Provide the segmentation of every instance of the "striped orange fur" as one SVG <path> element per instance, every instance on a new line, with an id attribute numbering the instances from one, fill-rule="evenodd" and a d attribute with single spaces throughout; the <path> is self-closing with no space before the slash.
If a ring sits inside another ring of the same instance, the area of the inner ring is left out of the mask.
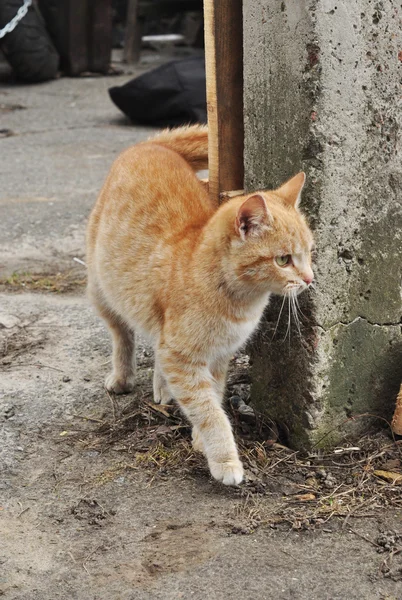
<path id="1" fill-rule="evenodd" d="M 235 197 L 218 207 L 213 202 L 194 172 L 207 166 L 208 133 L 205 126 L 192 126 L 164 132 L 147 142 L 141 143 L 123 152 L 114 163 L 90 217 L 87 234 L 88 290 L 90 297 L 110 329 L 113 342 L 113 370 L 106 380 L 106 387 L 117 394 L 133 390 L 135 378 L 134 351 L 134 330 L 150 338 L 155 351 L 154 401 L 168 403 L 173 397 L 193 424 L 193 446 L 205 453 L 212 476 L 226 484 L 238 484 L 242 481 L 243 471 L 229 422 L 222 405 L 227 369 L 230 358 L 256 328 L 271 294 L 299 293 L 312 282 L 311 257 L 312 235 L 297 206 L 304 181 L 304 174 L 299 174 L 275 191 L 262 191 Z"/>

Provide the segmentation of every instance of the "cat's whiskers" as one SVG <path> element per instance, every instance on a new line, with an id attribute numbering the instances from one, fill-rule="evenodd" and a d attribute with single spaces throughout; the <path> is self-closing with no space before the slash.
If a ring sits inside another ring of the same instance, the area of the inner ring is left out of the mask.
<path id="1" fill-rule="evenodd" d="M 306 316 L 301 309 L 299 304 L 298 295 L 296 295 L 295 298 L 296 309 L 298 313 L 300 313 L 303 318 L 306 319 L 308 318 Z"/>
<path id="2" fill-rule="evenodd" d="M 293 290 L 291 293 L 292 308 L 293 316 L 295 321 L 299 336 L 301 337 L 300 320 L 297 311 L 296 303 L 297 301 L 297 293 L 293 293 L 295 292 Z"/>
<path id="3" fill-rule="evenodd" d="M 286 296 L 288 299 L 288 320 L 286 332 L 283 341 L 285 342 L 288 335 L 289 333 L 289 348 L 290 348 L 291 328 L 291 297 L 290 290 L 286 292 Z"/>
<path id="4" fill-rule="evenodd" d="M 276 324 L 273 335 L 272 334 L 271 342 L 274 338 L 279 324 L 283 309 L 286 298 L 286 293 L 283 297 L 283 300 L 281 306 Z"/>
<path id="5" fill-rule="evenodd" d="M 285 341 L 289 334 L 289 341 L 290 343 L 291 322 L 292 316 L 294 320 L 299 334 L 301 337 L 300 319 L 298 315 L 298 309 L 300 310 L 298 303 L 297 294 L 299 287 L 298 285 L 291 284 L 286 287 L 283 299 L 275 327 L 271 340 L 272 341 L 276 334 L 282 314 L 285 302 L 288 300 L 288 322 L 286 332 L 283 341 Z"/>
<path id="6" fill-rule="evenodd" d="M 298 303 L 297 294 L 300 288 L 299 284 L 291 282 L 287 285 L 285 289 L 284 298 L 281 309 L 278 319 L 277 325 L 275 329 L 274 336 L 276 331 L 279 321 L 284 303 L 287 297 L 288 299 L 288 322 L 287 327 L 283 341 L 285 341 L 289 334 L 289 344 L 290 346 L 291 328 L 291 322 L 292 316 L 295 321 L 299 336 L 301 336 L 300 319 L 298 313 L 298 309 L 300 310 Z"/>

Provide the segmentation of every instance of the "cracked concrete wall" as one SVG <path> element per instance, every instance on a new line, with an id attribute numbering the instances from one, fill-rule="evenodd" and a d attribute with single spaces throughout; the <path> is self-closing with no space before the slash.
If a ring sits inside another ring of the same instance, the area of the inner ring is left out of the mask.
<path id="1" fill-rule="evenodd" d="M 346 423 L 350 416 L 369 412 L 389 419 L 402 375 L 401 299 L 402 263 L 402 167 L 400 159 L 402 40 L 402 6 L 393 0 L 248 0 L 244 4 L 244 62 L 245 164 L 246 189 L 273 188 L 300 170 L 306 170 L 308 183 L 303 196 L 303 207 L 314 230 L 317 244 L 316 273 L 316 291 L 300 298 L 304 315 L 301 338 L 293 324 L 285 341 L 287 317 L 286 311 L 273 338 L 281 301 L 274 301 L 252 346 L 254 381 L 251 399 L 256 406 L 281 424 L 294 446 L 334 443 L 347 434 L 356 434 L 368 424 L 361 418 Z"/>

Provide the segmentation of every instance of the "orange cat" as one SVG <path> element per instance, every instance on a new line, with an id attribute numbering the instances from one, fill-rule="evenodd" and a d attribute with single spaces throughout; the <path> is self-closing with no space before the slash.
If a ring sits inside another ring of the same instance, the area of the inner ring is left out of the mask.
<path id="1" fill-rule="evenodd" d="M 243 472 L 228 418 L 221 406 L 229 360 L 233 354 L 247 339 L 258 324 L 271 293 L 284 295 L 304 290 L 314 280 L 311 265 L 312 234 L 297 207 L 305 177 L 301 172 L 275 191 L 263 191 L 236 197 L 219 206 L 214 204 L 194 171 L 207 168 L 208 135 L 206 126 L 192 126 L 164 132 L 148 142 L 138 144 L 122 153 L 114 163 L 91 215 L 87 232 L 88 286 L 90 297 L 110 329 L 113 340 L 113 370 L 106 380 L 107 389 L 116 393 L 131 392 L 135 383 L 134 330 L 151 339 L 155 352 L 154 401 L 167 404 L 174 397 L 193 425 L 193 447 L 205 453 L 212 476 L 225 484 L 240 484 Z"/>

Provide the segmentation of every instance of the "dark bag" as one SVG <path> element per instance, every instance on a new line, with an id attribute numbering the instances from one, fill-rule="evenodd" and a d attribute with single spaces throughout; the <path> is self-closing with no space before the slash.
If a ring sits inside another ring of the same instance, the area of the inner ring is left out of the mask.
<path id="1" fill-rule="evenodd" d="M 195 123 L 207 123 L 205 60 L 197 57 L 167 63 L 130 81 L 123 86 L 110 88 L 109 93 L 112 100 L 122 112 L 126 114 L 133 122 L 164 127 Z"/>

